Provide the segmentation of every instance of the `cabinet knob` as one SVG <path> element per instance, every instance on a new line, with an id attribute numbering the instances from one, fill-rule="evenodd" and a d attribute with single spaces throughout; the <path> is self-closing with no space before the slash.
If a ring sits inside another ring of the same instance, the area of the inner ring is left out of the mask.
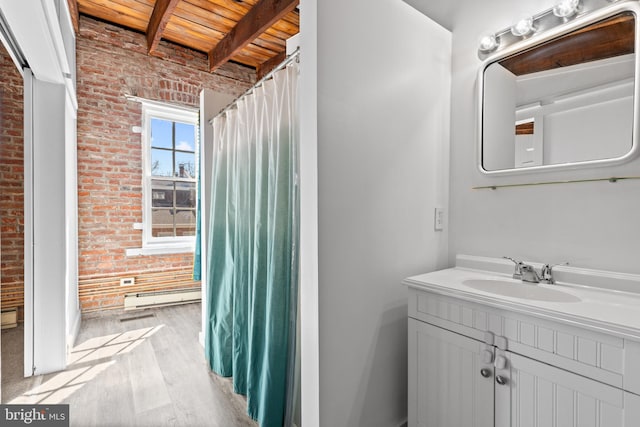
<path id="1" fill-rule="evenodd" d="M 491 350 L 485 349 L 487 350 L 483 350 L 482 355 L 482 359 L 483 363 L 487 364 L 491 364 L 493 361 L 493 353 Z"/>
<path id="2" fill-rule="evenodd" d="M 496 368 L 501 370 L 506 368 L 507 364 L 507 359 L 503 356 L 497 356 L 495 362 L 495 364 Z"/>
<path id="3" fill-rule="evenodd" d="M 507 379 L 504 377 L 499 375 L 497 376 L 496 377 L 496 382 L 500 385 L 505 385 L 507 383 Z"/>
<path id="4" fill-rule="evenodd" d="M 490 377 L 492 373 L 491 370 L 484 368 L 480 370 L 482 377 L 486 378 Z"/>

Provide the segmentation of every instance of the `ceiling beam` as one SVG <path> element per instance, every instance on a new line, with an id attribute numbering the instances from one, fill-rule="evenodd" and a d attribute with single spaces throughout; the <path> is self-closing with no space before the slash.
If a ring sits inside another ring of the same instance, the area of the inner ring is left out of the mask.
<path id="1" fill-rule="evenodd" d="M 299 3 L 299 0 L 259 0 L 238 22 L 208 54 L 210 71 L 213 71 L 226 62 L 233 56 L 287 14 L 295 9 Z"/>
<path id="2" fill-rule="evenodd" d="M 79 30 L 79 11 L 77 3 L 77 0 L 67 0 L 70 15 L 73 27 L 76 34 L 78 34 Z"/>
<path id="3" fill-rule="evenodd" d="M 286 58 L 286 53 L 283 51 L 270 59 L 259 65 L 256 70 L 256 79 L 260 80 L 271 71 L 276 67 L 282 63 Z"/>
<path id="4" fill-rule="evenodd" d="M 635 45 L 635 20 L 633 16 L 617 15 L 611 18 L 595 23 L 569 33 L 556 39 L 500 61 L 500 65 L 507 69 L 517 76 L 559 68 L 612 57 L 634 53 Z"/>
<path id="5" fill-rule="evenodd" d="M 148 53 L 153 54 L 157 48 L 165 28 L 175 8 L 180 0 L 157 0 L 154 7 L 147 29 L 146 33 Z"/>

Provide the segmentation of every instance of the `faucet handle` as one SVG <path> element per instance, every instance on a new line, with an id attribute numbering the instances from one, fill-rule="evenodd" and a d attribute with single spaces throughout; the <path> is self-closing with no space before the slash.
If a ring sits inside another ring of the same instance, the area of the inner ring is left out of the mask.
<path id="1" fill-rule="evenodd" d="M 569 262 L 564 262 L 562 263 L 554 264 L 552 265 L 548 264 L 544 264 L 541 270 L 541 279 L 549 284 L 554 284 L 555 280 L 553 276 L 553 267 L 560 265 L 569 265 Z"/>
<path id="2" fill-rule="evenodd" d="M 503 256 L 503 258 L 511 261 L 515 264 L 515 268 L 513 276 L 514 279 L 522 279 L 522 266 L 524 265 L 522 261 L 519 261 L 513 258 L 505 256 Z"/>

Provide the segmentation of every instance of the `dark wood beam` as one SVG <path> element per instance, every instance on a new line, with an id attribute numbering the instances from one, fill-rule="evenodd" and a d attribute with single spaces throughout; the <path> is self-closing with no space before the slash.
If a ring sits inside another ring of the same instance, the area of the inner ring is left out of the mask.
<path id="1" fill-rule="evenodd" d="M 77 35 L 79 31 L 79 12 L 77 2 L 77 0 L 67 0 L 68 5 L 71 19 L 74 30 Z"/>
<path id="2" fill-rule="evenodd" d="M 531 122 L 527 122 L 519 124 L 516 124 L 515 129 L 515 134 L 518 135 L 533 135 L 534 133 L 534 123 L 532 120 Z"/>
<path id="3" fill-rule="evenodd" d="M 148 53 L 153 54 L 157 48 L 165 28 L 175 8 L 180 0 L 157 0 L 154 7 L 147 29 L 146 33 Z"/>
<path id="4" fill-rule="evenodd" d="M 622 13 L 603 21 L 592 24 L 551 41 L 500 61 L 501 65 L 517 76 L 564 67 L 597 60 L 633 53 L 635 49 L 635 17 L 630 13 Z"/>
<path id="5" fill-rule="evenodd" d="M 286 53 L 283 51 L 270 59 L 259 65 L 256 70 L 256 79 L 259 80 L 261 79 L 286 59 Z"/>
<path id="6" fill-rule="evenodd" d="M 261 0 L 255 4 L 208 54 L 210 71 L 213 71 L 226 62 L 239 51 L 258 37 L 266 30 L 288 13 L 294 10 L 299 5 L 299 0 Z"/>

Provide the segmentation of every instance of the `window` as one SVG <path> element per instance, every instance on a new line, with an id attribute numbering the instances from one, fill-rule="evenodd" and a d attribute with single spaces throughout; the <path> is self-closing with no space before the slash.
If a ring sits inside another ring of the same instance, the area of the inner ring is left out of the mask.
<path id="1" fill-rule="evenodd" d="M 198 113 L 194 111 L 173 107 L 143 103 L 144 182 L 143 189 L 144 205 L 143 246 L 150 248 L 166 247 L 177 248 L 193 247 L 196 229 L 196 189 L 197 169 Z"/>

